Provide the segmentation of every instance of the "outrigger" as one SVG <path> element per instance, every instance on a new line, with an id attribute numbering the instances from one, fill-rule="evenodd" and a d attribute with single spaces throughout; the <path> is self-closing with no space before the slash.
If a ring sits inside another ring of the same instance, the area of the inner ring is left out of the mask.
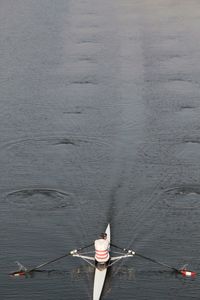
<path id="1" fill-rule="evenodd" d="M 108 224 L 105 233 L 107 233 L 107 239 L 109 240 L 111 247 L 116 248 L 122 252 L 111 252 L 115 256 L 112 255 L 107 263 L 97 263 L 94 256 L 87 256 L 92 252 L 80 252 L 83 250 L 92 246 L 93 243 L 84 247 L 77 249 L 72 250 L 68 253 L 59 257 L 41 264 L 31 269 L 28 269 L 18 262 L 19 270 L 8 274 L 15 277 L 21 276 L 25 276 L 39 270 L 43 267 L 59 260 L 65 257 L 70 256 L 81 258 L 85 261 L 90 265 L 94 267 L 95 271 L 94 275 L 93 296 L 93 300 L 99 300 L 101 296 L 104 285 L 105 279 L 106 279 L 107 269 L 120 260 L 132 257 L 136 255 L 137 256 L 170 269 L 174 272 L 180 274 L 185 277 L 193 277 L 197 274 L 196 272 L 187 270 L 185 266 L 180 269 L 175 268 L 167 264 L 158 261 L 149 257 L 143 255 L 132 250 L 124 249 L 126 248 L 121 248 L 111 243 L 111 233 L 110 224 Z"/>

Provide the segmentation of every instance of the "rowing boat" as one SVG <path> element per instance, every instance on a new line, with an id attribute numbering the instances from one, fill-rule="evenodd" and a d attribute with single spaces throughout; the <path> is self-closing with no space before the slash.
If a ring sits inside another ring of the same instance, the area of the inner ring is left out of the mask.
<path id="1" fill-rule="evenodd" d="M 82 259 L 92 266 L 94 269 L 94 277 L 93 296 L 93 300 L 99 300 L 101 296 L 105 281 L 108 267 L 110 267 L 114 264 L 119 261 L 136 255 L 152 262 L 168 268 L 177 273 L 185 277 L 194 277 L 196 274 L 196 272 L 189 271 L 184 267 L 180 269 L 175 268 L 166 264 L 141 254 L 132 250 L 121 248 L 113 244 L 111 244 L 112 247 L 117 248 L 121 252 L 113 252 L 115 251 L 110 252 L 110 258 L 108 263 L 95 263 L 95 251 L 89 252 L 83 252 L 81 251 L 94 245 L 93 243 L 78 249 L 72 250 L 66 254 L 41 264 L 33 268 L 28 269 L 18 262 L 17 263 L 20 269 L 17 271 L 10 273 L 10 275 L 15 277 L 22 276 L 26 276 L 33 273 L 35 271 L 37 271 L 43 267 L 66 257 L 69 256 L 77 257 Z M 111 242 L 111 231 L 110 224 L 108 224 L 105 231 L 107 234 L 107 239 Z M 87 255 L 93 253 L 94 256 Z"/>
<path id="2" fill-rule="evenodd" d="M 100 270 L 97 266 L 95 269 L 94 279 L 93 294 L 93 300 L 99 300 L 102 292 L 106 276 L 107 271 L 107 267 L 108 267 L 105 263 Z M 105 232 L 107 233 L 107 238 L 110 243 L 111 238 L 110 225 L 111 224 L 108 224 Z"/>

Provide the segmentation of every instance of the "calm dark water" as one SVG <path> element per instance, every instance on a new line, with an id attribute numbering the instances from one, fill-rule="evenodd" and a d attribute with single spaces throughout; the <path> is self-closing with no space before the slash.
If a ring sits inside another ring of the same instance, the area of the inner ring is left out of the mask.
<path id="1" fill-rule="evenodd" d="M 36 299 L 41 300 L 92 299 L 92 287 L 93 273 L 83 262 L 68 258 L 48 267 L 49 272 L 35 274 L 33 278 L 15 279 L 9 277 L 8 273 L 16 268 L 16 260 L 30 267 L 63 254 L 71 249 L 90 243 L 105 228 L 107 223 L 111 223 L 113 241 L 123 247 L 131 247 L 137 251 L 178 268 L 186 263 L 199 273 L 200 191 L 200 65 L 200 5 L 199 1 L 126 0 L 94 1 L 89 0 L 65 1 L 2 0 L 0 4 L 0 162 L 0 259 L 1 263 L 0 284 L 0 299 Z M 109 273 L 102 299 L 172 300 L 173 299 L 200 299 L 199 276 L 192 280 L 178 277 L 162 267 L 135 258 L 115 266 Z"/>

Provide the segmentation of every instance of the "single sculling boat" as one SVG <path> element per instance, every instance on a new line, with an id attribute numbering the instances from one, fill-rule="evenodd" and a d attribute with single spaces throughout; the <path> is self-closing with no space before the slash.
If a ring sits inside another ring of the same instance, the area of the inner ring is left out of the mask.
<path id="1" fill-rule="evenodd" d="M 180 269 L 175 268 L 169 265 L 139 253 L 132 250 L 121 248 L 111 243 L 111 229 L 109 223 L 106 228 L 105 233 L 107 234 L 107 238 L 111 246 L 112 247 L 116 248 L 121 251 L 119 252 L 110 251 L 110 258 L 108 262 L 104 263 L 97 263 L 95 260 L 95 251 L 85 252 L 81 251 L 94 245 L 94 243 L 91 244 L 78 249 L 73 250 L 61 256 L 54 259 L 41 264 L 33 268 L 28 269 L 18 262 L 19 270 L 8 274 L 15 277 L 23 276 L 27 276 L 47 265 L 48 265 L 68 256 L 71 256 L 81 258 L 94 268 L 94 277 L 93 296 L 93 300 L 99 300 L 101 296 L 105 281 L 108 267 L 110 267 L 117 262 L 122 259 L 128 258 L 137 255 L 137 256 L 150 261 L 157 264 L 168 268 L 177 273 L 182 275 L 184 277 L 194 277 L 197 273 L 192 271 L 187 270 L 185 266 Z M 90 256 L 92 252 L 93 256 Z"/>

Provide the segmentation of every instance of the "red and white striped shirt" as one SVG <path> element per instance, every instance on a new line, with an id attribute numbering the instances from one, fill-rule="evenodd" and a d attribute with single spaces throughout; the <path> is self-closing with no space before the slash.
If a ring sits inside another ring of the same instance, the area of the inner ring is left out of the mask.
<path id="1" fill-rule="evenodd" d="M 109 241 L 105 239 L 97 239 L 99 240 L 95 240 L 95 258 L 97 262 L 107 262 L 109 258 Z"/>

